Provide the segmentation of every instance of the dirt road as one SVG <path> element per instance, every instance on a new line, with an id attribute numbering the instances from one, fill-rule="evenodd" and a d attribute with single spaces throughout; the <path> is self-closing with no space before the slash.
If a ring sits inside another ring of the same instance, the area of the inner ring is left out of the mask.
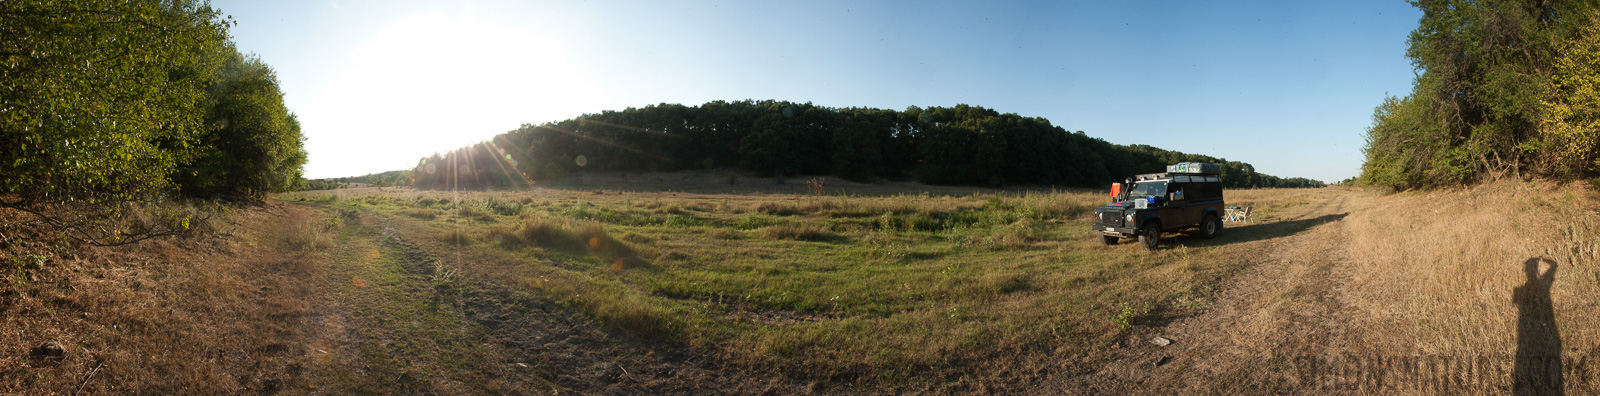
<path id="1" fill-rule="evenodd" d="M 1248 272 L 1231 281 L 1211 308 L 1203 314 L 1152 326 L 1140 326 L 1123 342 L 1115 360 L 1093 374 L 1064 381 L 1060 390 L 1067 393 L 1100 394 L 1124 394 L 1139 390 L 1188 390 L 1203 393 L 1231 393 L 1241 390 L 1277 391 L 1316 388 L 1300 375 L 1301 357 L 1365 354 L 1378 350 L 1364 319 L 1345 302 L 1349 279 L 1341 265 L 1348 260 L 1339 241 L 1346 240 L 1342 219 L 1350 212 L 1349 194 L 1321 194 L 1317 202 L 1299 213 L 1265 224 L 1248 224 L 1227 231 L 1239 233 L 1253 227 L 1277 227 L 1300 221 L 1306 229 L 1288 236 L 1247 242 L 1242 250 L 1255 253 L 1239 258 L 1250 262 Z M 1163 347 L 1149 341 L 1159 337 L 1172 342 Z"/>

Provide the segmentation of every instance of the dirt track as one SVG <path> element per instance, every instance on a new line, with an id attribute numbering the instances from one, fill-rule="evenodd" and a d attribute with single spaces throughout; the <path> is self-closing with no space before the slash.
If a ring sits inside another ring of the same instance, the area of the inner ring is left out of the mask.
<path id="1" fill-rule="evenodd" d="M 1562 323 L 1569 347 L 1559 347 L 1562 336 L 1553 333 L 1558 321 L 1549 315 L 1550 283 L 1544 284 L 1545 316 L 1531 326 L 1552 328 L 1548 337 L 1556 348 L 1529 347 L 1529 302 L 1514 302 L 1510 287 L 1496 285 L 1493 279 L 1506 275 L 1520 281 L 1521 260 L 1469 281 L 1480 288 L 1439 287 L 1415 276 L 1418 271 L 1453 276 L 1469 267 L 1500 268 L 1503 257 L 1463 255 L 1433 263 L 1399 260 L 1372 260 L 1366 246 L 1354 245 L 1356 233 L 1388 239 L 1404 233 L 1384 228 L 1417 221 L 1418 217 L 1381 222 L 1373 219 L 1404 213 L 1395 197 L 1357 191 L 1328 189 L 1314 194 L 1298 213 L 1287 214 L 1264 224 L 1239 226 L 1232 232 L 1270 231 L 1266 236 L 1239 244 L 1246 270 L 1226 282 L 1213 305 L 1198 315 L 1136 327 L 1111 354 L 1115 357 L 1095 371 L 1062 379 L 1053 391 L 1068 394 L 1198 393 L 1203 394 L 1390 394 L 1397 393 L 1452 394 L 1559 394 L 1565 370 L 1565 389 L 1593 392 L 1594 360 L 1573 340 L 1590 331 L 1578 321 Z M 1439 220 L 1412 226 L 1424 235 L 1452 229 L 1450 222 Z M 1462 248 L 1443 244 L 1414 247 L 1419 252 Z M 1548 367 L 1526 361 L 1529 355 L 1547 359 Z M 1584 287 L 1581 280 L 1567 280 L 1557 286 Z M 1439 300 L 1439 292 L 1463 295 L 1452 300 Z M 1164 347 L 1151 342 L 1159 336 L 1171 341 Z M 1560 300 L 1558 292 L 1556 307 L 1582 302 Z M 1478 234 L 1481 239 L 1505 238 L 1499 234 Z M 1438 346 L 1447 342 L 1458 347 L 1454 351 Z M 1543 377 L 1529 372 L 1549 368 Z M 1469 241 L 1455 246 L 1480 246 Z M 1518 321 L 1520 327 L 1500 327 Z M 1410 242 L 1390 240 L 1403 247 Z M 1527 389 L 1552 384 L 1554 388 Z M 1511 313 L 1493 308 L 1511 307 Z"/>
<path id="2" fill-rule="evenodd" d="M 1346 304 L 1348 280 L 1341 265 L 1348 260 L 1339 241 L 1346 240 L 1342 220 L 1349 210 L 1349 195 L 1323 196 L 1326 200 L 1302 214 L 1279 221 L 1313 221 L 1318 223 L 1299 233 L 1285 237 L 1247 242 L 1246 250 L 1260 252 L 1257 256 L 1241 258 L 1250 262 L 1248 273 L 1237 278 L 1222 292 L 1212 308 L 1199 316 L 1180 319 L 1163 325 L 1137 328 L 1122 344 L 1116 359 L 1095 373 L 1062 382 L 1060 390 L 1066 393 L 1103 394 L 1128 393 L 1137 390 L 1186 390 L 1214 393 L 1313 390 L 1319 386 L 1300 374 L 1307 356 L 1367 355 L 1381 348 L 1363 324 L 1371 320 Z M 1173 341 L 1165 347 L 1148 342 L 1159 336 Z"/>

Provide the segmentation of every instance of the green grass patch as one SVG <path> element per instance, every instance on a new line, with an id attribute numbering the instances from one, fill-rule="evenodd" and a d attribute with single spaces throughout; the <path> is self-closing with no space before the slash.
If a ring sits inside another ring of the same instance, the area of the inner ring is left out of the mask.
<path id="1" fill-rule="evenodd" d="M 1172 247 L 1151 253 L 1131 244 L 1101 247 L 1090 227 L 1089 209 L 1106 201 L 1100 193 L 1035 193 L 951 196 L 909 194 L 881 197 L 820 196 L 702 196 L 691 194 L 640 196 L 544 190 L 537 192 L 443 194 L 366 200 L 345 199 L 339 205 L 367 205 L 439 233 L 454 246 L 518 262 L 500 275 L 504 282 L 568 306 L 615 330 L 714 349 L 737 362 L 775 368 L 786 374 L 821 377 L 867 372 L 885 383 L 959 372 L 971 362 L 1034 352 L 1046 344 L 1056 353 L 1092 358 L 1123 335 L 1128 327 L 1153 321 L 1170 310 L 1206 308 L 1211 285 L 1238 267 L 1239 247 L 1217 242 L 1186 247 L 1183 237 Z M 412 214 L 422 210 L 441 211 L 435 218 Z"/>

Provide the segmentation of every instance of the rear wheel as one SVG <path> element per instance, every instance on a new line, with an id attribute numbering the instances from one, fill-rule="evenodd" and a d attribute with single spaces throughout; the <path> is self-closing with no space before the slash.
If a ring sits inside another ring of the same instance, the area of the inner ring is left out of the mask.
<path id="1" fill-rule="evenodd" d="M 1140 230 L 1138 234 L 1138 238 L 1141 244 L 1148 250 L 1156 250 L 1160 244 L 1161 234 L 1159 223 L 1152 221 L 1147 223 Z"/>
<path id="2" fill-rule="evenodd" d="M 1103 245 L 1116 245 L 1119 241 L 1120 237 L 1109 235 L 1102 235 L 1100 238 L 1100 243 Z"/>
<path id="3" fill-rule="evenodd" d="M 1220 219 L 1214 214 L 1210 214 L 1205 217 L 1200 225 L 1200 233 L 1202 237 L 1208 239 L 1213 238 L 1218 235 L 1222 227 Z"/>

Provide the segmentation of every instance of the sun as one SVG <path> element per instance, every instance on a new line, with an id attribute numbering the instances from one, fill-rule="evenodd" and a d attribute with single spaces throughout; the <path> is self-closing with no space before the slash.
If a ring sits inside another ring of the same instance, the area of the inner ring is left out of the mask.
<path id="1" fill-rule="evenodd" d="M 467 11 L 447 11 L 432 9 L 397 17 L 350 50 L 340 62 L 328 66 L 339 69 L 331 80 L 311 95 L 318 114 L 301 114 L 311 138 L 307 145 L 329 145 L 335 153 L 355 147 L 368 148 L 385 163 L 372 168 L 389 169 L 414 163 L 418 157 L 447 148 L 470 145 L 519 126 L 575 116 L 604 102 L 605 92 L 593 89 L 593 80 L 564 44 L 560 34 Z M 318 157 L 313 160 L 335 162 L 353 159 Z"/>

